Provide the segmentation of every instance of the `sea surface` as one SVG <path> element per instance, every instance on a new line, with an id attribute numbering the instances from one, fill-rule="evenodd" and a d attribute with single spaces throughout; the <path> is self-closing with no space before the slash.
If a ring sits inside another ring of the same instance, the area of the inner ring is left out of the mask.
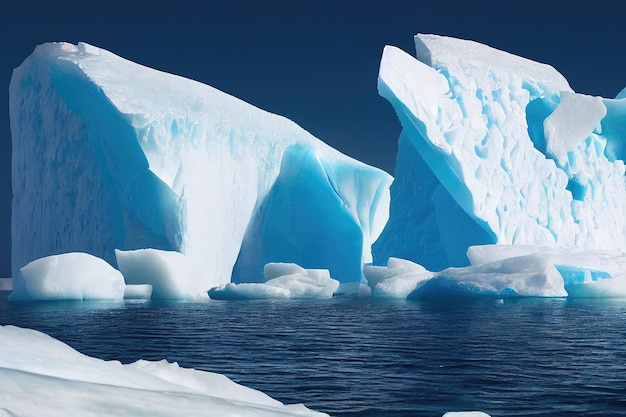
<path id="1" fill-rule="evenodd" d="M 0 294 L 0 324 L 11 324 L 43 331 L 88 355 L 127 363 L 140 359 L 177 361 L 181 366 L 221 373 L 240 383 L 260 390 L 285 403 L 304 403 L 307 407 L 336 416 L 438 416 L 452 410 L 479 410 L 497 416 L 626 416 L 626 300 L 590 299 L 535 299 L 464 302 L 452 299 L 435 303 L 342 298 L 317 300 L 170 302 L 61 302 L 9 303 L 5 292 Z"/>

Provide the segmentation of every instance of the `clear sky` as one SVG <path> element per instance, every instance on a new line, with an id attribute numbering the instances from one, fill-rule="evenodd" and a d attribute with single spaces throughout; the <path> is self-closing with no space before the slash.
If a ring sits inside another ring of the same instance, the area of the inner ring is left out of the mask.
<path id="1" fill-rule="evenodd" d="M 577 92 L 613 98 L 626 84 L 626 0 L 501 0 L 447 1 L 443 0 L 261 1 L 112 0 L 99 2 L 83 0 L 38 1 L 24 0 L 0 0 L 0 83 L 4 92 L 0 107 L 0 194 L 0 265 L 0 277 L 10 275 L 10 162 L 11 142 L 8 112 L 8 87 L 12 72 L 32 51 L 36 45 L 50 41 L 87 42 L 144 65 L 204 82 L 264 109 L 290 118 L 322 140 L 351 156 L 393 173 L 399 124 L 391 107 L 376 92 L 378 65 L 384 44 L 391 44 L 413 53 L 413 34 L 432 33 L 475 40 L 553 66 L 565 76 Z"/>

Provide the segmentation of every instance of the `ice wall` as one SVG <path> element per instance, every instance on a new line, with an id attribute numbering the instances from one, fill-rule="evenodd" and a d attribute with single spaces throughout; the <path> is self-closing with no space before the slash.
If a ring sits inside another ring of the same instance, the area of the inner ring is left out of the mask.
<path id="1" fill-rule="evenodd" d="M 382 230 L 388 216 L 390 175 L 340 154 L 287 119 L 266 112 L 204 84 L 147 68 L 87 44 L 52 43 L 41 45 L 14 71 L 10 87 L 10 114 L 13 145 L 13 186 L 12 253 L 13 275 L 19 281 L 19 268 L 32 260 L 52 254 L 80 251 L 99 256 L 115 265 L 114 249 L 128 250 L 150 248 L 183 252 L 206 281 L 206 289 L 229 282 L 238 256 L 237 280 L 259 280 L 266 262 L 297 262 L 307 268 L 327 268 L 341 282 L 361 280 L 360 264 L 371 260 L 370 246 Z M 307 251 L 316 246 L 329 249 L 322 256 L 308 257 Z M 306 229 L 313 217 L 319 229 Z M 348 269 L 333 254 L 341 253 Z M 293 206 L 305 198 L 312 204 Z M 307 175 L 311 175 L 314 186 L 309 187 Z M 306 169 L 293 165 L 306 161 Z"/>
<path id="2" fill-rule="evenodd" d="M 608 100 L 574 93 L 564 78 L 552 67 L 509 54 L 474 42 L 431 35 L 416 35 L 416 59 L 394 47 L 385 47 L 381 61 L 378 86 L 380 94 L 392 104 L 403 126 L 388 225 L 374 247 L 375 263 L 384 264 L 390 256 L 405 257 L 436 271 L 448 266 L 469 265 L 465 253 L 470 245 L 490 243 L 524 244 L 626 251 L 626 190 L 624 176 L 625 99 Z M 398 230 L 407 235 L 411 239 L 397 239 Z"/>

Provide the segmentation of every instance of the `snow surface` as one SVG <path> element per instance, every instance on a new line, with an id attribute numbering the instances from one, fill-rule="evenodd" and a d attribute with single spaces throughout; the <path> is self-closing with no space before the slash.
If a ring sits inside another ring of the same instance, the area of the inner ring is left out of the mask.
<path id="1" fill-rule="evenodd" d="M 329 270 L 317 269 L 305 269 L 296 264 L 288 263 L 270 263 L 264 266 L 265 283 L 228 283 L 223 286 L 212 288 L 208 293 L 211 299 L 231 300 L 236 299 L 265 299 L 288 298 L 331 298 L 340 285 L 339 281 L 331 278 Z"/>
<path id="2" fill-rule="evenodd" d="M 151 299 L 192 299 L 207 298 L 207 281 L 195 269 L 184 255 L 178 252 L 152 249 L 140 249 L 131 251 L 114 250 L 118 266 L 124 277 L 126 284 L 137 285 L 151 285 Z M 145 287 L 143 291 L 148 291 Z"/>
<path id="3" fill-rule="evenodd" d="M 114 249 L 129 250 L 148 248 L 182 252 L 205 280 L 205 289 L 231 282 L 260 281 L 263 267 L 267 262 L 294 262 L 309 268 L 326 268 L 341 282 L 360 282 L 363 263 L 371 262 L 371 244 L 379 235 L 388 219 L 390 175 L 342 155 L 287 119 L 266 112 L 204 84 L 147 68 L 88 44 L 49 43 L 39 46 L 13 73 L 9 95 L 13 154 L 12 261 L 14 278 L 19 285 L 19 268 L 32 260 L 52 254 L 77 251 L 90 253 L 116 265 Z"/>
<path id="4" fill-rule="evenodd" d="M 27 299 L 42 300 L 80 300 L 103 299 L 120 300 L 124 297 L 125 285 L 123 275 L 103 260 L 85 253 L 67 253 L 58 255 L 53 255 L 30 262 L 20 270 L 22 278 L 9 296 L 10 300 L 23 300 Z"/>
<path id="5" fill-rule="evenodd" d="M 0 326 L 0 415 L 14 417 L 99 416 L 148 416 L 152 417 L 169 416 L 325 416 L 326 414 L 312 411 L 301 405 L 284 405 L 261 392 L 235 383 L 223 375 L 179 367 L 177 363 L 141 361 L 125 365 L 115 361 L 105 361 L 89 357 L 50 337 L 37 331 L 10 326 Z"/>
<path id="6" fill-rule="evenodd" d="M 432 270 L 440 270 L 450 266 L 466 266 L 470 263 L 465 255 L 468 247 L 481 244 L 516 244 L 626 251 L 626 191 L 624 163 L 626 130 L 626 99 L 609 100 L 574 93 L 564 78 L 552 67 L 509 54 L 474 42 L 432 35 L 416 35 L 416 59 L 395 47 L 385 46 L 379 72 L 379 93 L 393 105 L 402 125 L 389 222 L 373 248 L 375 264 L 384 265 L 390 256 L 410 259 Z"/>

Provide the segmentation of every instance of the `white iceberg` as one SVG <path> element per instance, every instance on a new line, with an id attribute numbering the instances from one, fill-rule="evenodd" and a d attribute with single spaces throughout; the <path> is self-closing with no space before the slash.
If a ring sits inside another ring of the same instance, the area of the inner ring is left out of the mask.
<path id="1" fill-rule="evenodd" d="M 329 269 L 340 282 L 359 282 L 362 278 L 362 265 L 371 261 L 371 244 L 380 234 L 388 217 L 390 175 L 339 153 L 284 117 L 271 114 L 201 83 L 144 67 L 88 44 L 49 43 L 39 46 L 13 73 L 9 90 L 10 119 L 13 148 L 12 264 L 15 281 L 19 268 L 34 259 L 61 252 L 87 252 L 116 265 L 114 249 L 129 250 L 148 248 L 182 252 L 203 278 L 205 289 L 258 276 L 267 262 L 294 262 L 309 268 Z"/>
<path id="2" fill-rule="evenodd" d="M 137 249 L 139 250 L 128 251 L 114 250 L 118 266 L 124 277 L 126 284 L 133 285 L 151 285 L 151 299 L 194 299 L 207 298 L 206 280 L 199 274 L 184 255 L 178 252 L 152 249 Z M 148 291 L 143 288 L 144 293 Z"/>
<path id="3" fill-rule="evenodd" d="M 32 261 L 20 269 L 20 279 L 9 297 L 12 300 L 95 300 L 99 299 L 120 300 L 124 297 L 125 285 L 122 274 L 101 259 L 85 253 L 65 253 L 58 255 L 53 255 Z"/>
<path id="4" fill-rule="evenodd" d="M 261 392 L 235 383 L 223 375 L 179 367 L 177 363 L 140 361 L 126 365 L 113 361 L 105 361 L 83 355 L 65 344 L 37 331 L 10 326 L 0 326 L 0 414 L 15 417 L 50 417 L 64 415 L 91 417 L 130 415 L 134 417 L 197 416 L 326 416 L 326 414 L 312 411 L 301 405 L 284 405 Z"/>
<path id="5" fill-rule="evenodd" d="M 532 245 L 626 252 L 626 190 L 624 162 L 626 141 L 623 126 L 626 121 L 626 98 L 606 99 L 577 94 L 554 68 L 470 41 L 431 35 L 417 35 L 415 39 L 417 59 L 394 47 L 385 47 L 380 66 L 378 89 L 381 95 L 393 105 L 402 125 L 389 220 L 384 231 L 373 247 L 374 263 L 384 265 L 389 257 L 409 259 L 435 271 L 469 265 L 466 253 L 468 247 L 483 244 Z"/>
<path id="6" fill-rule="evenodd" d="M 419 285 L 432 277 L 434 273 L 425 269 L 424 267 L 407 260 L 392 257 L 389 259 L 386 267 L 378 266 L 366 266 L 364 269 L 364 274 L 372 291 L 373 296 L 379 298 L 406 298 Z"/>
<path id="7" fill-rule="evenodd" d="M 443 298 L 497 298 L 495 299 L 526 297 L 564 297 L 568 295 L 565 289 L 563 279 L 555 267 L 550 261 L 550 257 L 542 254 L 529 255 L 510 258 L 482 265 L 457 268 L 452 267 L 439 272 L 432 278 L 424 282 L 408 295 L 406 299 L 421 300 L 429 300 Z"/>

